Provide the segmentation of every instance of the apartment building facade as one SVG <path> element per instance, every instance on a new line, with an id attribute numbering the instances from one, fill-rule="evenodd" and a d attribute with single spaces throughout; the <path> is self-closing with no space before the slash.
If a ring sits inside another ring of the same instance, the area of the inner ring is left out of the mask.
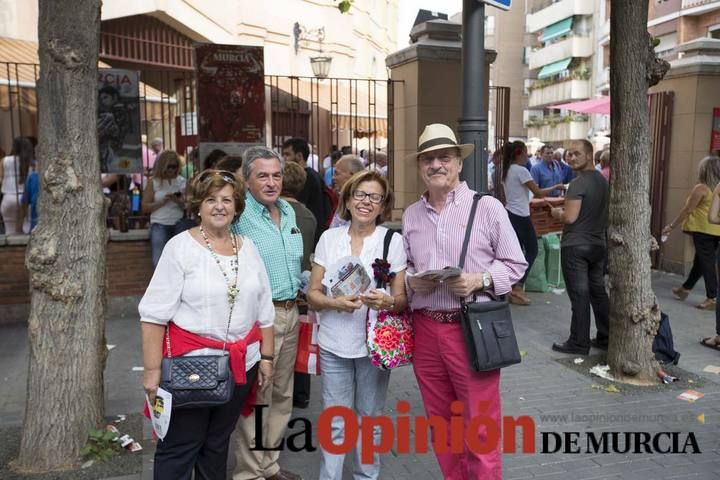
<path id="1" fill-rule="evenodd" d="M 587 115 L 556 109 L 552 106 L 591 98 L 594 94 L 594 80 L 597 32 L 598 2 L 585 0 L 528 0 L 526 24 L 530 42 L 526 47 L 529 74 L 528 89 L 529 93 L 528 106 L 524 116 L 529 138 L 536 138 L 544 142 L 561 145 L 573 139 L 586 138 L 591 131 L 591 122 Z"/>
<path id="2" fill-rule="evenodd" d="M 505 113 L 509 116 L 508 123 L 508 139 L 513 140 L 527 138 L 527 131 L 523 118 L 524 112 L 528 106 L 529 93 L 526 87 L 526 80 L 528 76 L 527 62 L 525 57 L 526 31 L 525 25 L 526 17 L 525 4 L 521 2 L 513 3 L 512 8 L 508 11 L 492 8 L 486 8 L 485 35 L 485 48 L 498 52 L 495 60 L 490 66 L 489 79 L 490 85 L 495 86 L 509 87 L 509 107 Z M 490 130 L 489 139 L 493 139 L 497 121 L 502 121 L 503 112 L 499 111 L 496 96 L 503 95 L 503 91 L 491 91 L 489 108 Z M 491 150 L 498 146 L 490 144 Z"/>

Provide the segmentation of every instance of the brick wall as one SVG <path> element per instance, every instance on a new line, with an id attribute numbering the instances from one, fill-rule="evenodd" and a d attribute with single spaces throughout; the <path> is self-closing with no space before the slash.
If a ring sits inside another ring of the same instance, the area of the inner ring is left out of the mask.
<path id="1" fill-rule="evenodd" d="M 25 252 L 26 246 L 4 246 L 0 247 L 0 305 L 17 304 L 29 303 L 30 297 L 29 295 L 28 272 L 25 267 Z"/>
<path id="2" fill-rule="evenodd" d="M 532 199 L 530 204 L 531 220 L 535 229 L 537 236 L 544 235 L 548 233 L 561 233 L 564 225 L 559 221 L 553 218 L 550 213 L 550 210 L 546 204 L 544 199 Z M 546 197 L 553 205 L 555 207 L 564 207 L 564 198 L 560 197 Z"/>
<path id="3" fill-rule="evenodd" d="M 109 288 L 109 294 L 116 297 L 142 295 L 146 288 L 152 275 L 152 264 L 149 240 L 140 241 L 132 241 L 108 242 L 107 259 L 106 257 Z M 1 246 L 0 251 L 0 305 L 8 305 L 27 304 L 30 300 L 28 277 L 28 273 L 25 267 L 25 246 Z"/>

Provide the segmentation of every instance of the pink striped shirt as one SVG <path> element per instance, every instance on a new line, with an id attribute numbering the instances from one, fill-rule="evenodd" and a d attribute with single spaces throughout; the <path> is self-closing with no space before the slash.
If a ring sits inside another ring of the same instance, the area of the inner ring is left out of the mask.
<path id="1" fill-rule="evenodd" d="M 407 207 L 402 219 L 403 235 L 408 262 L 408 274 L 458 265 L 474 192 L 462 181 L 455 190 L 449 193 L 444 208 L 439 213 L 429 204 L 424 194 L 419 201 Z M 521 279 L 527 267 L 522 251 L 505 209 L 499 201 L 490 196 L 484 196 L 479 202 L 474 222 L 464 267 L 465 272 L 488 272 L 492 275 L 494 295 L 502 295 L 508 293 L 514 283 Z M 424 308 L 436 311 L 458 309 L 461 301 L 444 285 L 440 285 L 428 295 L 415 294 L 408 286 L 407 291 L 411 308 L 415 310 Z M 479 295 L 478 302 L 488 296 Z"/>

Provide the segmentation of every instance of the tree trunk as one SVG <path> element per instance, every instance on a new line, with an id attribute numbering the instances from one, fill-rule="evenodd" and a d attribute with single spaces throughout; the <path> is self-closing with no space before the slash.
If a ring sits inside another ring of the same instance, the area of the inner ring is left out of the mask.
<path id="1" fill-rule="evenodd" d="M 25 472 L 64 469 L 76 464 L 90 429 L 101 422 L 103 414 L 103 373 L 106 355 L 104 332 L 105 302 L 105 250 L 107 239 L 105 206 L 100 184 L 96 123 L 97 99 L 97 71 L 101 0 L 73 0 L 71 9 L 66 1 L 39 0 L 39 42 L 40 76 L 38 88 L 39 112 L 39 151 L 41 186 L 39 205 L 40 223 L 31 237 L 26 256 L 32 292 L 29 326 L 30 358 L 26 407 L 19 457 L 13 465 L 16 470 Z"/>
<path id="2" fill-rule="evenodd" d="M 652 351 L 652 343 L 659 324 L 660 312 L 651 284 L 651 266 L 650 251 L 654 241 L 650 233 L 649 179 L 649 119 L 647 92 L 649 85 L 658 81 L 656 63 L 647 28 L 648 4 L 644 1 L 612 0 L 610 48 L 611 56 L 611 108 L 612 112 L 611 141 L 611 164 L 612 172 L 609 214 L 610 324 L 610 339 L 608 359 L 612 374 L 621 381 L 639 384 L 657 383 L 656 370 L 658 366 Z"/>

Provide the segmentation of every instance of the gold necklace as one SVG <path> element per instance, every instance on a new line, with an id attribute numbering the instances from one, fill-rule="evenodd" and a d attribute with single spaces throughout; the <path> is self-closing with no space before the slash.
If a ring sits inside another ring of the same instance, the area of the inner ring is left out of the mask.
<path id="1" fill-rule="evenodd" d="M 234 235 L 231 232 L 231 242 L 233 250 L 233 258 L 231 261 L 231 267 L 235 275 L 234 284 L 230 285 L 230 280 L 220 261 L 220 260 L 210 243 L 209 239 L 201 225 L 199 229 L 202 236 L 208 249 L 215 260 L 222 274 L 226 281 L 228 290 L 228 301 L 232 308 L 236 297 L 238 293 L 237 285 L 238 281 L 238 270 L 239 272 L 238 263 L 238 256 L 237 243 Z"/>

